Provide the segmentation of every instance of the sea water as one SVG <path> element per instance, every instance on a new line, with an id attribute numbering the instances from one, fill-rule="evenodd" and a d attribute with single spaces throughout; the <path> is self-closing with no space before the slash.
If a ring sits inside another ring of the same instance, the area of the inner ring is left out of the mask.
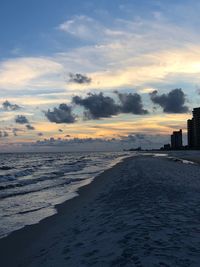
<path id="1" fill-rule="evenodd" d="M 105 152 L 87 153 L 29 153 L 7 154 L 0 154 L 0 239 L 13 231 L 21 228 L 27 225 L 37 223 L 41 220 L 56 213 L 55 205 L 63 202 L 76 196 L 78 188 L 91 182 L 95 176 L 114 165 L 121 160 L 130 154 L 127 152 Z"/>

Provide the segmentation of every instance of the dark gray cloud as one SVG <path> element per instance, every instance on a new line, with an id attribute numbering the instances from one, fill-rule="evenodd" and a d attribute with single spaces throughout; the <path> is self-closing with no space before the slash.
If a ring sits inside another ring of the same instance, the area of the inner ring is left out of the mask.
<path id="1" fill-rule="evenodd" d="M 27 124 L 26 127 L 28 130 L 35 130 L 35 127 L 29 124 Z"/>
<path id="2" fill-rule="evenodd" d="M 114 141 L 116 141 L 115 139 L 111 139 L 107 140 L 102 138 L 92 138 L 88 137 L 84 138 L 79 138 L 65 139 L 61 139 L 63 138 L 56 139 L 52 137 L 51 138 L 43 140 L 38 142 L 37 140 L 36 145 L 47 145 L 54 146 L 56 145 L 61 146 L 71 144 L 76 144 L 93 143 L 98 142 L 102 143 L 106 142 L 107 143 Z"/>
<path id="3" fill-rule="evenodd" d="M 6 100 L 6 101 L 2 103 L 2 107 L 4 111 L 15 111 L 21 109 L 21 107 L 16 104 L 13 104 Z"/>
<path id="4" fill-rule="evenodd" d="M 137 141 L 137 138 L 135 137 L 136 136 L 131 134 L 126 137 L 122 137 L 121 141 L 129 142 L 133 142 L 133 143 Z"/>
<path id="5" fill-rule="evenodd" d="M 69 82 L 71 83 L 84 84 L 90 84 L 92 80 L 91 78 L 85 75 L 78 73 L 75 74 L 71 73 L 69 75 L 70 80 L 69 78 Z"/>
<path id="6" fill-rule="evenodd" d="M 144 134 L 139 133 L 135 134 L 135 136 L 137 139 L 142 140 L 146 138 L 146 135 Z"/>
<path id="7" fill-rule="evenodd" d="M 121 103 L 121 113 L 130 113 L 138 115 L 141 115 L 148 114 L 148 111 L 143 108 L 143 106 L 142 99 L 140 95 L 136 93 L 120 93 L 116 91 L 115 93 L 117 94 Z"/>
<path id="8" fill-rule="evenodd" d="M 104 96 L 103 93 L 95 94 L 90 93 L 86 98 L 83 98 L 79 96 L 74 96 L 72 100 L 72 102 L 78 105 L 83 106 L 86 110 L 84 114 L 87 119 L 95 119 L 106 118 L 116 115 L 120 112 L 120 108 L 111 97 L 107 96 Z"/>
<path id="9" fill-rule="evenodd" d="M 148 137 L 146 134 L 139 133 L 135 133 L 133 134 L 129 134 L 128 136 L 122 137 L 121 138 L 122 141 L 130 142 L 134 142 L 144 140 L 145 142 Z"/>
<path id="10" fill-rule="evenodd" d="M 69 138 L 71 139 L 53 138 L 53 137 L 39 141 L 39 140 L 34 144 L 37 146 L 59 146 L 64 148 L 65 146 L 69 148 L 69 146 L 78 144 L 77 148 L 80 148 L 82 144 L 83 145 L 89 145 L 87 146 L 86 147 L 88 152 L 88 149 L 94 149 L 95 146 L 99 144 L 102 149 L 101 145 L 102 145 L 104 149 L 108 149 L 108 144 L 113 144 L 116 149 L 119 149 L 119 147 L 128 149 L 133 148 L 137 148 L 141 146 L 142 145 L 149 146 L 153 143 L 151 141 L 153 138 L 158 139 L 158 137 L 152 135 L 150 136 L 146 135 L 142 133 L 136 133 L 138 134 L 133 133 L 126 136 L 121 136 L 118 138 L 114 138 L 106 139 L 102 137 L 103 138 L 93 138 L 89 137 L 83 138 Z M 95 145 L 94 147 L 91 145 Z"/>
<path id="11" fill-rule="evenodd" d="M 54 137 L 48 138 L 39 138 L 33 145 L 33 142 L 24 144 L 24 147 L 27 147 L 27 150 L 30 151 L 31 146 L 34 151 L 73 151 L 104 151 L 119 151 L 119 149 L 131 149 L 131 148 L 135 149 L 141 147 L 144 149 L 152 149 L 152 148 L 156 149 L 160 148 L 164 144 L 169 142 L 169 135 L 157 134 L 150 134 L 142 132 L 137 133 L 133 132 L 128 134 L 128 132 L 126 136 L 121 136 L 119 135 L 114 138 L 105 138 L 102 136 L 98 138 L 92 138 L 88 137 L 84 138 L 78 138 L 71 136 L 71 138 L 65 138 L 69 136 L 65 136 L 64 138 L 58 138 Z M 40 150 L 39 147 L 45 148 Z M 52 146 L 54 148 L 51 150 Z M 33 148 L 34 146 L 36 149 Z"/>
<path id="12" fill-rule="evenodd" d="M 4 137 L 8 137 L 9 136 L 8 132 L 4 131 Z"/>
<path id="13" fill-rule="evenodd" d="M 0 138 L 4 138 L 9 136 L 8 132 L 6 131 L 0 131 Z"/>
<path id="14" fill-rule="evenodd" d="M 14 136 L 18 136 L 17 132 L 13 130 L 13 134 Z"/>
<path id="15" fill-rule="evenodd" d="M 55 107 L 52 111 L 50 110 L 46 111 L 45 114 L 45 115 L 50 122 L 54 122 L 59 124 L 62 123 L 74 123 L 75 121 L 75 116 L 76 115 L 72 114 L 72 108 L 66 104 L 60 104 L 58 108 Z"/>
<path id="16" fill-rule="evenodd" d="M 158 95 L 158 92 L 156 91 L 152 91 L 154 92 L 150 93 L 150 97 L 153 103 L 161 106 L 162 107 L 164 112 L 167 113 L 183 113 L 188 112 L 189 109 L 188 108 L 185 104 L 186 100 L 186 97 L 182 89 L 173 89 L 175 90 L 171 90 L 168 94 L 164 94 Z"/>
<path id="17" fill-rule="evenodd" d="M 136 93 L 133 94 L 129 93 L 130 94 L 115 92 L 118 97 L 118 101 L 115 101 L 111 96 L 106 96 L 101 92 L 99 93 L 90 93 L 84 98 L 80 96 L 74 96 L 72 99 L 72 104 L 81 105 L 84 109 L 84 118 L 89 120 L 94 119 L 109 118 L 120 113 L 129 113 L 139 115 L 143 115 L 148 114 L 148 111 L 143 108 L 142 100 L 140 95 Z M 58 108 L 57 107 L 52 110 L 45 111 L 45 115 L 49 121 L 57 123 L 75 123 L 75 116 L 72 112 L 72 107 L 65 104 L 60 104 Z M 59 129 L 59 132 L 62 132 L 62 129 Z"/>
<path id="18" fill-rule="evenodd" d="M 18 132 L 24 132 L 24 130 L 19 128 L 13 128 L 9 129 L 11 130 L 14 136 L 18 136 Z"/>
<path id="19" fill-rule="evenodd" d="M 84 114 L 87 119 L 95 119 L 106 118 L 111 117 L 120 113 L 130 113 L 138 115 L 141 115 L 148 114 L 148 111 L 143 108 L 142 100 L 140 95 L 136 93 L 134 94 L 128 93 L 130 94 L 115 92 L 117 95 L 119 99 L 119 103 L 116 103 L 114 99 L 113 98 L 108 96 L 104 96 L 103 93 L 96 94 L 92 93 L 88 94 L 87 98 L 83 98 L 79 96 L 74 96 L 72 100 L 72 102 L 78 105 L 83 106 L 85 110 L 86 110 Z"/>
<path id="20" fill-rule="evenodd" d="M 19 115 L 15 118 L 15 122 L 19 124 L 25 124 L 29 123 L 28 119 L 23 115 Z"/>

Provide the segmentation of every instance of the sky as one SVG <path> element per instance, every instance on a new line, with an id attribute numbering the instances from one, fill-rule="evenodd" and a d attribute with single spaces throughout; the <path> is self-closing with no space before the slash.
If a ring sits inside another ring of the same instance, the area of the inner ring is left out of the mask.
<path id="1" fill-rule="evenodd" d="M 182 128 L 184 133 L 184 141 L 186 145 L 186 121 L 191 117 L 192 109 L 200 105 L 200 44 L 199 25 L 200 2 L 196 0 L 101 0 L 39 0 L 0 0 L 0 31 L 1 35 L 0 50 L 0 147 L 1 151 L 22 151 L 29 150 L 42 151 L 51 148 L 59 150 L 113 150 L 141 146 L 145 148 L 155 148 L 169 142 L 171 132 Z"/>

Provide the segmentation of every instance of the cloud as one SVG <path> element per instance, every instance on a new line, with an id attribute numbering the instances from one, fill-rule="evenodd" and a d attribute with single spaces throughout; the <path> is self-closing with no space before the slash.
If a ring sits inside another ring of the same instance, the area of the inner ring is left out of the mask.
<path id="1" fill-rule="evenodd" d="M 31 126 L 33 125 L 27 124 L 26 126 L 27 130 L 35 130 L 35 127 Z"/>
<path id="2" fill-rule="evenodd" d="M 48 92 L 54 88 L 55 92 L 61 88 L 69 95 L 71 93 L 81 96 L 79 89 L 84 92 L 84 86 L 76 83 L 67 84 L 65 78 L 65 74 L 70 72 L 75 73 L 86 73 L 91 79 L 91 83 L 86 85 L 93 90 L 100 88 L 108 90 L 125 89 L 133 87 L 137 89 L 151 87 L 160 88 L 157 83 L 161 83 L 162 87 L 167 84 L 174 83 L 171 88 L 177 88 L 177 81 L 181 82 L 186 80 L 194 84 L 198 84 L 200 67 L 200 56 L 199 41 L 195 45 L 195 38 L 199 37 L 197 33 L 193 39 L 192 32 L 184 29 L 181 30 L 166 23 L 161 22 L 155 26 L 154 21 L 149 21 L 139 18 L 134 20 L 121 21 L 113 20 L 108 29 L 101 25 L 101 32 L 107 37 L 100 40 L 95 32 L 94 23 L 88 22 L 87 27 L 92 30 L 91 39 L 93 38 L 93 44 L 84 41 L 77 42 L 75 48 L 69 47 L 57 54 L 53 54 L 48 57 L 23 57 L 1 60 L 0 65 L 0 90 L 8 90 L 17 89 L 13 96 L 13 100 L 6 95 L 6 99 L 14 103 L 23 103 L 24 100 L 20 102 L 14 99 L 15 95 L 22 94 L 26 94 L 28 90 L 34 90 L 34 94 L 40 94 L 45 91 L 46 92 L 45 101 L 60 101 L 56 103 L 45 104 L 44 111 L 51 107 L 56 107 L 63 102 L 64 96 L 48 96 Z M 148 121 L 148 117 L 142 126 L 135 117 L 136 124 L 132 127 L 144 127 Z M 43 98 L 34 96 L 36 100 L 30 105 L 37 105 L 38 100 L 43 101 Z M 120 113 L 120 106 L 119 102 L 113 103 L 118 107 L 113 114 Z M 89 131 L 88 125 L 80 126 L 80 131 Z M 83 24 L 83 19 L 75 22 L 78 28 Z M 122 116 L 125 121 L 132 121 L 131 116 Z M 70 31 L 75 30 L 75 24 L 70 23 Z M 28 101 L 33 101 L 32 97 L 23 97 L 27 98 L 26 107 Z M 79 130 L 73 131 L 68 131 L 74 136 Z M 38 131 L 52 131 L 49 129 L 38 129 Z M 124 110 L 133 110 L 127 107 L 127 100 Z M 107 133 L 102 131 L 104 135 L 110 135 L 109 128 Z M 156 131 L 167 131 L 163 128 L 160 128 Z M 84 40 L 88 37 L 84 38 L 84 32 L 80 31 Z M 56 125 L 51 124 L 57 132 Z M 121 115 L 117 120 L 113 119 L 115 122 L 121 119 Z M 187 40 L 194 41 L 188 44 Z M 189 72 L 192 75 L 186 77 Z M 39 119 L 39 111 L 36 115 Z M 12 121 L 11 117 L 6 121 Z M 159 91 L 158 95 L 164 93 Z M 158 115 L 156 111 L 154 118 Z M 169 76 L 174 73 L 176 76 Z M 47 121 L 45 125 L 50 125 Z M 184 86 L 180 83 L 179 87 Z M 142 108 L 144 111 L 146 107 Z"/>
<path id="3" fill-rule="evenodd" d="M 130 134 L 130 135 L 123 137 L 121 137 L 121 140 L 127 142 L 133 142 L 133 143 L 137 141 L 137 137 L 136 139 L 135 135 Z"/>
<path id="4" fill-rule="evenodd" d="M 29 123 L 28 119 L 23 115 L 19 115 L 15 118 L 15 122 L 19 124 L 25 124 Z"/>
<path id="5" fill-rule="evenodd" d="M 87 97 L 85 98 L 83 98 L 79 96 L 74 96 L 72 100 L 72 102 L 78 105 L 83 106 L 86 110 L 84 114 L 87 119 L 93 119 L 108 118 L 119 113 L 120 109 L 119 105 L 116 104 L 114 100 L 110 97 L 108 96 L 104 96 L 103 93 L 95 94 L 89 93 Z"/>
<path id="6" fill-rule="evenodd" d="M 121 113 L 130 113 L 138 115 L 141 115 L 148 114 L 148 111 L 143 108 L 142 100 L 140 95 L 136 93 L 131 93 L 125 94 L 127 93 L 122 93 L 116 92 L 116 93 L 118 96 L 121 103 L 121 105 L 120 109 Z"/>
<path id="7" fill-rule="evenodd" d="M 81 39 L 89 41 L 95 41 L 98 37 L 98 40 L 100 36 L 103 37 L 102 25 L 97 21 L 87 16 L 82 15 L 80 16 L 75 16 L 71 19 L 64 22 L 58 26 L 58 30 L 62 31 L 75 37 Z M 97 33 L 98 31 L 98 34 L 94 34 Z"/>
<path id="8" fill-rule="evenodd" d="M 63 139 L 61 138 L 57 139 L 52 137 L 53 138 L 46 139 L 41 141 L 37 141 L 34 145 L 37 146 L 52 146 L 57 147 L 55 146 L 70 148 L 68 147 L 78 149 L 83 148 L 82 145 L 85 145 L 85 149 L 88 151 L 89 150 L 109 150 L 111 147 L 110 145 L 115 145 L 111 148 L 115 148 L 117 151 L 119 148 L 124 148 L 129 149 L 134 147 L 136 148 L 140 146 L 151 148 L 152 148 L 152 145 L 155 141 L 155 147 L 158 148 L 166 142 L 166 140 L 167 136 L 157 135 L 153 134 L 149 135 L 143 134 L 137 133 L 139 134 L 131 134 L 123 136 L 119 136 L 116 138 L 91 137 L 87 137 L 79 138 L 79 137 Z"/>
<path id="9" fill-rule="evenodd" d="M 24 130 L 17 128 L 12 128 L 12 132 L 14 136 L 18 136 L 18 134 L 16 133 L 21 132 Z"/>
<path id="10" fill-rule="evenodd" d="M 130 87 L 134 83 L 135 86 L 145 86 L 157 83 L 175 83 L 181 78 L 182 82 L 186 81 L 190 82 L 191 78 L 185 74 L 191 74 L 196 83 L 200 80 L 198 75 L 200 68 L 199 61 L 200 57 L 199 46 L 199 37 L 193 30 L 187 31 L 183 26 L 164 19 L 158 20 L 158 11 L 154 19 L 143 18 L 138 16 L 131 20 L 121 19 L 114 19 L 111 26 L 106 26 L 105 24 L 87 16 L 76 16 L 60 25 L 59 29 L 80 39 L 88 41 L 87 45 L 83 45 L 67 53 L 60 55 L 65 58 L 65 62 L 71 62 L 74 70 L 75 64 L 79 71 L 87 71 L 93 81 L 89 84 L 89 89 L 98 88 L 109 88 Z M 169 76 L 174 73 L 177 77 L 172 81 Z M 193 39 L 193 45 L 190 44 Z M 76 89 L 73 85 L 69 85 Z"/>
<path id="11" fill-rule="evenodd" d="M 34 88 L 40 87 L 44 87 L 44 85 L 48 83 L 52 76 L 54 77 L 62 72 L 63 66 L 53 58 L 50 59 L 46 57 L 24 57 L 22 58 L 15 58 L 7 60 L 0 62 L 0 88 L 4 89 L 7 88 L 6 91 L 18 89 L 24 89 L 28 86 Z"/>
<path id="12" fill-rule="evenodd" d="M 21 107 L 16 104 L 13 104 L 6 100 L 6 101 L 2 103 L 2 107 L 4 111 L 15 111 L 21 109 Z"/>
<path id="13" fill-rule="evenodd" d="M 113 98 L 109 96 L 105 96 L 101 91 L 99 94 L 91 93 L 89 93 L 87 97 L 83 98 L 79 96 L 74 96 L 72 100 L 72 102 L 78 105 L 83 106 L 85 110 L 84 114 L 87 119 L 94 119 L 107 118 L 111 117 L 120 113 L 130 113 L 138 115 L 141 115 L 148 114 L 148 111 L 144 109 L 143 108 L 142 100 L 140 95 L 136 93 L 135 94 L 129 93 L 130 94 L 115 92 L 117 94 L 120 103 L 116 103 L 114 99 Z"/>
<path id="14" fill-rule="evenodd" d="M 78 85 L 83 88 L 82 84 L 72 83 L 66 85 L 64 78 L 64 73 L 68 72 L 79 73 L 86 72 L 92 78 L 91 83 L 87 84 L 89 89 L 99 88 L 112 89 L 130 87 L 134 83 L 135 87 L 140 86 L 150 86 L 154 83 L 166 83 L 165 80 L 174 84 L 178 80 L 191 82 L 191 77 L 185 75 L 190 73 L 194 82 L 198 84 L 200 81 L 199 75 L 200 67 L 199 62 L 200 58 L 199 39 L 199 35 L 191 31 L 187 31 L 179 26 L 173 24 L 168 21 L 157 21 L 141 18 L 137 18 L 130 20 L 114 19 L 111 27 L 109 27 L 92 18 L 84 16 L 77 16 L 62 24 L 58 28 L 63 31 L 79 37 L 84 40 L 92 40 L 92 43 L 77 43 L 76 48 L 71 48 L 66 51 L 63 50 L 48 57 L 24 57 L 7 59 L 0 62 L 0 89 L 7 91 L 20 89 L 27 93 L 27 88 L 31 91 L 37 91 L 37 95 L 43 90 L 50 90 L 50 88 L 68 90 L 77 90 Z M 176 76 L 173 81 L 169 77 L 172 73 Z"/>
<path id="15" fill-rule="evenodd" d="M 186 97 L 182 89 L 175 89 L 173 90 L 172 90 L 167 94 L 158 95 L 158 92 L 156 91 L 152 91 L 154 92 L 150 93 L 150 97 L 153 103 L 162 107 L 164 112 L 167 113 L 185 113 L 189 111 L 188 107 L 184 105 L 186 100 Z"/>
<path id="16" fill-rule="evenodd" d="M 146 141 L 149 137 L 149 135 L 138 133 L 133 133 L 135 134 L 130 134 L 126 136 L 122 136 L 121 139 L 123 141 L 130 142 L 134 142 L 143 140 Z"/>
<path id="17" fill-rule="evenodd" d="M 146 135 L 138 133 L 139 134 L 135 134 L 136 138 L 140 140 L 141 140 L 145 139 Z"/>
<path id="18" fill-rule="evenodd" d="M 83 75 L 78 73 L 75 74 L 71 73 L 69 75 L 70 79 L 69 80 L 70 83 L 85 84 L 90 84 L 91 82 L 91 78 L 86 76 L 87 75 Z"/>
<path id="19" fill-rule="evenodd" d="M 7 131 L 0 131 L 0 138 L 8 137 L 9 135 Z"/>
<path id="20" fill-rule="evenodd" d="M 45 114 L 45 115 L 50 122 L 54 122 L 59 124 L 62 123 L 74 123 L 75 121 L 75 116 L 76 115 L 72 114 L 72 108 L 66 104 L 60 104 L 58 108 L 55 107 L 52 111 L 50 110 L 46 111 Z"/>

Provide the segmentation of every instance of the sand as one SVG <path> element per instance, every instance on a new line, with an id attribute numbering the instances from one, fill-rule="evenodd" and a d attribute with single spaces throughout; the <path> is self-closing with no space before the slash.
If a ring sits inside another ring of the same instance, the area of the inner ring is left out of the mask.
<path id="1" fill-rule="evenodd" d="M 199 266 L 200 258 L 200 166 L 171 161 L 164 158 L 158 158 L 147 156 L 140 156 L 127 159 L 97 177 L 91 184 L 80 189 L 79 196 L 58 206 L 58 214 L 43 220 L 38 224 L 26 227 L 0 240 L 1 266 L 5 267 L 10 266 L 58 267 L 63 266 L 148 266 Z"/>
<path id="2" fill-rule="evenodd" d="M 175 157 L 181 158 L 185 160 L 187 160 L 195 163 L 200 164 L 200 151 L 198 150 L 195 151 L 194 149 L 193 151 L 191 150 L 187 151 L 179 151 L 173 152 L 170 154 L 177 156 Z"/>

